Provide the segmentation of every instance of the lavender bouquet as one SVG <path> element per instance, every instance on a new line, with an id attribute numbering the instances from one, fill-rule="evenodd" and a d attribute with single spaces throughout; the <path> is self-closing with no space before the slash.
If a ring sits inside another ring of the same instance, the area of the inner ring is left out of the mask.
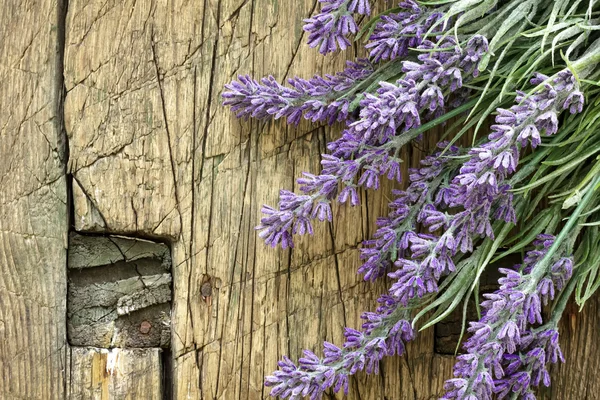
<path id="1" fill-rule="evenodd" d="M 418 332 L 440 321 L 477 292 L 480 275 L 490 264 L 516 252 L 525 254 L 521 264 L 503 268 L 498 291 L 483 296 L 479 321 L 470 323 L 463 354 L 458 356 L 453 375 L 445 384 L 445 399 L 535 398 L 535 387 L 551 385 L 547 365 L 564 359 L 559 347 L 557 323 L 572 294 L 581 307 L 600 286 L 600 191 L 600 134 L 600 103 L 595 99 L 600 90 L 600 4 L 594 1 L 482 0 L 405 1 L 369 20 L 372 4 L 367 0 L 320 0 L 320 13 L 304 21 L 309 45 L 324 54 L 349 47 L 354 39 L 365 45 L 369 58 L 348 62 L 346 69 L 334 75 L 290 79 L 286 86 L 269 77 L 258 81 L 244 75 L 227 85 L 222 99 L 240 117 L 283 119 L 294 125 L 304 118 L 313 122 L 346 123 L 341 136 L 328 144 L 320 173 L 305 173 L 298 180 L 302 194 L 281 190 L 277 207 L 264 206 L 259 235 L 271 246 L 293 247 L 293 236 L 312 233 L 315 220 L 332 221 L 331 203 L 359 204 L 359 189 L 378 189 L 382 178 L 401 181 L 399 153 L 403 146 L 426 135 L 431 128 L 454 120 L 437 152 L 421 161 L 421 167 L 410 171 L 408 189 L 394 192 L 388 214 L 377 220 L 377 231 L 360 249 L 363 262 L 358 271 L 369 282 L 387 276 L 392 284 L 374 312 L 364 312 L 362 329 L 346 328 L 343 346 L 324 342 L 322 358 L 307 349 L 297 363 L 284 357 L 276 371 L 265 379 L 273 397 L 320 399 L 326 390 L 349 392 L 349 376 L 361 370 L 376 374 L 381 358 L 403 353 L 405 343 L 415 338 Z M 476 136 L 470 148 L 455 146 L 460 137 L 472 130 L 489 134 Z"/>

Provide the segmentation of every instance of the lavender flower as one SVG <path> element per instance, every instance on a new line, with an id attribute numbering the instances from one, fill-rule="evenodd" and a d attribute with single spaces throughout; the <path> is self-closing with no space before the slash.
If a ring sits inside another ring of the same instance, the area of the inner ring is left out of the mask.
<path id="1" fill-rule="evenodd" d="M 529 96 L 519 91 L 514 106 L 507 110 L 500 108 L 491 132 L 488 137 L 489 141 L 471 149 L 471 159 L 462 166 L 458 175 L 453 180 L 454 197 L 451 202 L 457 206 L 463 206 L 470 213 L 469 229 L 480 234 L 493 237 L 490 221 L 492 217 L 514 223 L 516 219 L 512 204 L 513 196 L 510 191 L 511 187 L 507 182 L 507 177 L 516 171 L 521 149 L 529 143 L 535 149 L 541 142 L 540 132 L 550 136 L 558 130 L 558 117 L 563 110 L 573 108 L 576 112 L 583 100 L 579 98 L 580 93 L 576 88 L 575 78 L 566 70 L 561 72 L 551 79 L 538 73 L 531 82 L 536 85 L 543 84 L 543 89 Z"/>
<path id="2" fill-rule="evenodd" d="M 313 122 L 320 121 L 334 122 L 344 120 L 348 118 L 350 104 L 354 100 L 355 96 L 346 96 L 353 87 L 370 77 L 373 72 L 373 66 L 366 60 L 361 59 L 356 62 L 348 62 L 345 70 L 335 75 L 315 76 L 308 80 L 298 78 L 288 79 L 289 84 L 293 87 L 286 87 L 280 84 L 271 76 L 262 79 L 260 83 L 248 76 L 238 76 L 239 81 L 234 81 L 224 86 L 229 90 L 223 93 L 224 105 L 229 105 L 236 114 L 238 118 L 251 116 L 260 119 L 286 117 L 289 124 L 298 124 L 302 117 Z"/>
<path id="3" fill-rule="evenodd" d="M 425 33 L 443 17 L 443 14 L 437 11 L 426 13 L 425 9 L 421 7 L 413 0 L 408 0 L 400 3 L 399 5 L 404 11 L 382 16 L 381 21 L 377 23 L 368 43 L 365 47 L 370 50 L 370 57 L 375 62 L 407 56 L 409 48 L 415 48 L 421 44 L 424 38 Z M 440 26 L 434 33 L 445 30 L 446 26 Z"/>
<path id="4" fill-rule="evenodd" d="M 319 52 L 323 54 L 337 50 L 338 45 L 341 50 L 346 49 L 351 44 L 348 38 L 349 34 L 355 34 L 358 28 L 356 23 L 352 14 L 370 15 L 370 6 L 368 0 L 319 0 L 323 5 L 320 13 L 310 18 L 305 20 L 304 30 L 309 33 L 308 43 L 310 47 L 315 47 L 319 46 Z"/>
<path id="5" fill-rule="evenodd" d="M 265 386 L 272 387 L 270 395 L 284 398 L 297 399 L 304 396 L 310 396 L 311 400 L 321 399 L 325 390 L 332 387 L 335 392 L 342 390 L 347 396 L 349 387 L 349 376 L 363 370 L 369 373 L 379 373 L 379 362 L 384 356 L 401 355 L 405 350 L 404 343 L 413 339 L 416 335 L 410 323 L 406 318 L 410 315 L 406 311 L 398 308 L 396 303 L 393 299 L 385 298 L 376 313 L 364 313 L 361 317 L 365 320 L 362 331 L 346 328 L 344 334 L 346 340 L 342 348 L 336 346 L 325 341 L 323 353 L 325 357 L 321 359 L 309 350 L 303 350 L 304 357 L 299 359 L 298 365 L 294 364 L 289 358 L 285 357 L 278 364 L 280 368 L 265 379 Z"/>
<path id="6" fill-rule="evenodd" d="M 386 145 L 396 136 L 398 130 L 407 130 L 421 126 L 421 113 L 429 114 L 443 107 L 444 91 L 451 92 L 462 85 L 462 77 L 455 78 L 457 67 L 464 55 L 452 38 L 446 38 L 439 42 L 440 51 L 419 55 L 420 62 L 404 62 L 404 69 L 408 80 L 398 80 L 396 85 L 383 82 L 376 95 L 367 94 L 361 102 L 360 120 L 348 125 L 341 138 L 327 145 L 332 155 L 323 155 L 323 173 L 319 176 L 307 174 L 299 182 L 305 195 L 295 195 L 287 191 L 281 191 L 279 209 L 268 207 L 262 209 L 267 215 L 256 229 L 262 230 L 261 235 L 272 247 L 281 242 L 284 247 L 292 246 L 291 237 L 293 233 L 311 233 L 310 218 L 331 215 L 329 203 L 338 195 L 338 182 L 344 182 L 346 187 L 339 198 L 343 203 L 350 197 L 353 204 L 358 204 L 357 185 L 377 189 L 379 185 L 379 176 L 385 174 L 399 180 L 399 160 L 396 155 L 390 156 L 391 146 Z M 476 35 L 467 44 L 467 49 L 485 49 L 486 39 Z M 422 48 L 433 48 L 435 44 L 425 41 Z M 362 169 L 361 175 L 356 186 L 353 182 Z M 317 213 L 317 207 L 323 211 Z"/>
<path id="7" fill-rule="evenodd" d="M 395 198 L 389 205 L 391 212 L 386 218 L 378 218 L 377 223 L 378 228 L 372 239 L 364 241 L 361 250 L 361 258 L 365 261 L 357 271 L 364 275 L 364 279 L 373 281 L 387 273 L 394 262 L 409 269 L 413 269 L 416 264 L 413 260 L 406 260 L 411 249 L 420 254 L 419 247 L 431 237 L 416 233 L 417 222 L 422 222 L 433 231 L 446 223 L 446 216 L 436 210 L 432 203 L 438 191 L 443 190 L 442 181 L 450 168 L 447 158 L 443 158 L 437 153 L 421 161 L 422 168 L 409 170 L 411 183 L 405 191 L 394 191 Z M 404 298 L 404 303 L 414 296 L 415 284 L 417 292 L 423 294 L 422 278 L 408 278 L 408 287 L 405 291 L 396 286 L 394 290 L 394 295 Z M 452 146 L 447 155 L 455 155 L 459 150 Z M 397 272 L 389 276 L 402 279 L 404 273 Z M 440 143 L 438 147 L 445 148 L 447 143 Z M 430 289 L 425 291 L 433 291 L 434 285 Z"/>
<path id="8" fill-rule="evenodd" d="M 453 258 L 459 252 L 468 253 L 473 251 L 473 241 L 476 236 L 467 230 L 467 213 L 463 212 L 453 215 L 442 212 L 435 206 L 430 203 L 421 209 L 418 220 L 431 230 L 436 230 L 440 225 L 445 228 L 444 232 L 439 236 L 431 234 L 420 234 L 410 233 L 410 255 L 396 260 L 394 264 L 398 269 L 387 276 L 396 280 L 389 289 L 390 294 L 401 299 L 402 304 L 406 304 L 415 297 L 422 297 L 426 294 L 438 292 L 438 283 L 442 277 L 453 273 L 456 269 Z"/>
<path id="9" fill-rule="evenodd" d="M 362 146 L 357 158 L 352 160 L 344 160 L 337 157 L 325 154 L 322 161 L 323 170 L 320 175 L 305 173 L 297 181 L 303 194 L 297 194 L 285 190 L 281 190 L 277 209 L 265 205 L 262 210 L 265 215 L 257 229 L 262 231 L 258 235 L 264 239 L 266 243 L 274 247 L 281 243 L 283 248 L 293 247 L 292 234 L 298 234 L 313 233 L 311 220 L 317 218 L 321 221 L 331 221 L 332 217 L 331 208 L 331 202 L 336 199 L 341 203 L 349 202 L 354 206 L 360 204 L 357 188 L 362 187 L 377 189 L 379 185 L 379 176 L 387 174 L 388 178 L 400 180 L 400 160 L 395 154 L 400 148 L 391 142 L 383 146 Z M 340 182 L 344 183 L 344 188 L 340 191 Z"/>
<path id="10" fill-rule="evenodd" d="M 533 244 L 538 248 L 528 253 L 523 265 L 518 265 L 513 269 L 500 269 L 505 276 L 499 280 L 500 289 L 492 294 L 484 295 L 487 299 L 481 304 L 484 311 L 483 316 L 479 322 L 471 323 L 469 329 L 472 335 L 465 345 L 468 354 L 459 356 L 454 371 L 456 378 L 447 381 L 444 387 L 447 391 L 445 399 L 491 399 L 494 392 L 501 398 L 514 394 L 527 398 L 534 398 L 530 388 L 541 383 L 549 387 L 550 379 L 546 367 L 547 361 L 556 362 L 563 359 L 558 344 L 558 334 L 554 329 L 534 330 L 532 326 L 542 323 L 541 304 L 554 298 L 556 292 L 560 291 L 572 274 L 572 259 L 559 252 L 549 257 L 547 253 L 554 239 L 547 235 L 541 235 Z"/>
<path id="11" fill-rule="evenodd" d="M 502 399 L 517 395 L 522 398 L 532 400 L 536 399 L 532 388 L 542 385 L 550 387 L 550 375 L 546 366 L 548 362 L 555 363 L 565 361 L 559 346 L 558 339 L 559 334 L 555 327 L 545 327 L 529 333 L 521 338 L 521 342 L 516 354 L 507 354 L 503 355 L 502 365 L 505 375 L 500 379 L 495 380 L 494 384 L 498 399 Z"/>

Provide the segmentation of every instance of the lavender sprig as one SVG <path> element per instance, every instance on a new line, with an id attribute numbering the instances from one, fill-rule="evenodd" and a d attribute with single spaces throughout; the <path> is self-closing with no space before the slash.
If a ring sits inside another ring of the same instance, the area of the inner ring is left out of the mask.
<path id="1" fill-rule="evenodd" d="M 355 20 L 352 14 L 369 15 L 371 11 L 368 0 L 319 0 L 322 6 L 319 14 L 305 20 L 304 30 L 309 33 L 308 43 L 310 47 L 319 47 L 319 52 L 325 54 L 336 51 L 338 47 L 343 51 L 351 45 L 348 35 L 357 33 L 358 28 Z"/>
<path id="2" fill-rule="evenodd" d="M 493 238 L 491 223 L 492 217 L 509 222 L 517 222 L 513 204 L 513 195 L 510 191 L 512 188 L 506 178 L 516 171 L 521 151 L 529 142 L 534 149 L 541 143 L 541 133 L 552 136 L 558 129 L 558 117 L 565 109 L 571 109 L 575 112 L 581 111 L 583 103 L 583 95 L 577 89 L 576 81 L 570 71 L 564 70 L 551 79 L 538 73 L 532 81 L 534 85 L 543 85 L 541 90 L 529 96 L 519 91 L 515 105 L 508 110 L 498 109 L 496 124 L 492 126 L 492 132 L 488 137 L 489 141 L 470 150 L 471 158 L 461 167 L 460 172 L 453 180 L 453 190 L 454 196 L 451 202 L 454 206 L 462 206 L 469 214 L 467 227 L 470 231 Z"/>
<path id="3" fill-rule="evenodd" d="M 381 16 L 381 21 L 377 23 L 373 32 L 369 38 L 369 43 L 364 47 L 370 51 L 370 56 L 373 62 L 378 62 L 382 60 L 394 59 L 408 55 L 410 48 L 417 48 L 423 41 L 426 33 L 439 21 L 443 18 L 443 14 L 437 10 L 429 12 L 412 0 L 407 0 L 398 4 L 404 11 Z M 433 34 L 445 30 L 448 24 L 441 24 L 431 33 Z"/>
<path id="4" fill-rule="evenodd" d="M 334 156 L 348 158 L 364 144 L 376 145 L 385 143 L 400 132 L 420 127 L 424 120 L 431 119 L 446 112 L 445 103 L 450 96 L 462 87 L 463 81 L 470 79 L 470 75 L 463 75 L 459 67 L 466 59 L 481 58 L 487 50 L 487 40 L 482 36 L 476 35 L 469 40 L 464 48 L 459 47 L 452 37 L 441 38 L 437 44 L 425 39 L 418 49 L 426 52 L 419 55 L 417 61 L 402 61 L 402 69 L 404 76 L 395 83 L 381 82 L 378 90 L 374 94 L 366 93 L 360 104 L 361 111 L 358 120 L 351 123 L 340 139 L 327 146 Z"/>
<path id="5" fill-rule="evenodd" d="M 328 342 L 324 343 L 324 353 L 325 357 L 321 359 L 309 350 L 303 350 L 304 357 L 300 358 L 297 366 L 286 356 L 278 363 L 280 368 L 271 375 L 266 377 L 265 383 L 266 387 L 272 387 L 270 395 L 284 398 L 297 399 L 309 395 L 311 400 L 321 399 L 325 390 L 332 387 L 335 393 L 342 389 L 347 396 L 349 387 L 349 376 L 363 370 L 369 373 L 379 373 L 379 362 L 384 356 L 401 355 L 405 350 L 404 343 L 414 339 L 415 333 L 408 319 L 411 315 L 405 310 L 398 307 L 398 303 L 394 298 L 382 297 L 376 313 L 365 313 L 360 317 L 366 320 L 361 331 L 350 328 L 345 328 L 344 335 L 346 340 L 342 349 Z"/>
<path id="6" fill-rule="evenodd" d="M 516 354 L 504 354 L 502 364 L 505 375 L 502 379 L 496 379 L 494 383 L 498 399 L 502 399 L 515 395 L 527 400 L 537 399 L 533 392 L 533 388 L 542 385 L 550 387 L 550 376 L 546 366 L 548 362 L 555 364 L 559 361 L 566 362 L 558 343 L 559 333 L 555 326 L 551 325 L 539 330 L 534 330 L 521 337 Z"/>
<path id="7" fill-rule="evenodd" d="M 330 202 L 337 197 L 339 182 L 345 182 L 345 187 L 340 194 L 339 201 L 344 203 L 349 197 L 354 205 L 358 204 L 357 185 L 377 189 L 379 185 L 379 176 L 385 174 L 399 180 L 399 160 L 396 155 L 391 155 L 387 144 L 397 135 L 397 131 L 407 131 L 421 126 L 421 114 L 434 115 L 444 107 L 444 92 L 451 93 L 462 86 L 462 76 L 458 67 L 475 50 L 480 58 L 487 48 L 487 40 L 479 35 L 469 40 L 464 51 L 457 46 L 453 38 L 445 38 L 438 45 L 440 50 L 418 56 L 420 62 L 403 62 L 403 69 L 406 73 L 406 79 L 397 80 L 397 85 L 383 82 L 376 95 L 367 94 L 361 102 L 360 120 L 350 124 L 343 133 L 341 138 L 327 145 L 332 155 L 323 155 L 323 173 L 318 176 L 307 174 L 299 182 L 305 194 L 297 195 L 288 191 L 281 191 L 278 209 L 266 206 L 262 210 L 266 215 L 257 228 L 262 231 L 260 235 L 273 247 L 281 243 L 284 248 L 293 246 L 292 234 L 312 233 L 311 219 L 318 218 L 322 221 L 331 219 Z M 431 49 L 437 46 L 431 42 L 427 41 L 422 44 L 423 49 Z M 364 166 L 364 170 L 355 186 L 354 180 Z"/>
<path id="8" fill-rule="evenodd" d="M 321 221 L 331 221 L 331 202 L 335 200 L 342 204 L 349 202 L 353 207 L 360 204 L 358 189 L 362 187 L 377 189 L 379 185 L 379 176 L 387 174 L 388 179 L 401 180 L 400 169 L 401 160 L 397 157 L 399 150 L 406 142 L 405 138 L 400 137 L 381 146 L 373 146 L 363 145 L 354 159 L 346 160 L 330 155 L 324 154 L 321 162 L 323 169 L 320 175 L 305 173 L 297 181 L 303 194 L 297 194 L 285 190 L 281 190 L 277 209 L 264 205 L 262 211 L 266 216 L 261 219 L 261 224 L 255 228 L 262 231 L 258 235 L 264 239 L 266 243 L 274 247 L 281 243 L 282 248 L 293 247 L 292 234 L 298 234 L 313 233 L 311 220 L 317 218 Z M 340 192 L 340 183 L 344 186 Z"/>
<path id="9" fill-rule="evenodd" d="M 550 330 L 539 332 L 532 331 L 532 326 L 542 323 L 541 306 L 554 297 L 571 277 L 573 262 L 572 257 L 564 255 L 567 246 L 562 246 L 562 250 L 550 255 L 549 251 L 555 239 L 548 235 L 541 235 L 534 244 L 538 249 L 528 252 L 524 265 L 517 265 L 514 270 L 506 269 L 499 270 L 506 276 L 499 280 L 501 285 L 499 290 L 492 294 L 483 295 L 488 299 L 482 303 L 484 314 L 481 320 L 470 324 L 469 331 L 473 334 L 465 344 L 467 354 L 459 356 L 454 371 L 456 378 L 446 382 L 445 387 L 447 391 L 445 399 L 491 399 L 494 392 L 503 398 L 512 392 L 527 398 L 531 396 L 530 385 L 537 386 L 541 383 L 549 386 L 549 375 L 546 369 L 546 361 L 555 362 L 562 357 L 557 340 L 557 334 Z M 514 357 L 520 351 L 521 357 Z"/>
<path id="10" fill-rule="evenodd" d="M 285 117 L 290 124 L 298 124 L 302 118 L 313 121 L 326 121 L 330 123 L 347 119 L 350 105 L 356 96 L 346 96 L 353 88 L 373 75 L 373 66 L 367 60 L 361 59 L 356 62 L 348 62 L 345 70 L 335 75 L 315 76 L 308 80 L 297 78 L 289 79 L 290 88 L 280 84 L 271 76 L 262 79 L 260 83 L 248 76 L 238 76 L 239 81 L 233 81 L 225 86 L 227 90 L 221 95 L 224 99 L 223 104 L 231 107 L 238 117 L 251 117 L 261 119 L 273 118 L 277 119 Z"/>
<path id="11" fill-rule="evenodd" d="M 446 217 L 434 214 L 432 203 L 439 204 L 443 202 L 445 186 L 441 184 L 451 167 L 448 163 L 448 158 L 441 158 L 439 152 L 422 160 L 420 169 L 411 169 L 409 175 L 411 183 L 405 191 L 394 190 L 395 199 L 388 205 L 392 212 L 386 217 L 377 219 L 378 228 L 372 239 L 364 241 L 361 250 L 361 258 L 365 262 L 359 267 L 358 272 L 364 275 L 364 279 L 373 281 L 387 273 L 393 264 L 409 256 L 409 250 L 419 244 L 428 237 L 416 233 L 417 223 L 422 222 L 434 230 L 442 226 Z M 396 291 L 395 296 L 404 299 L 405 305 L 409 298 L 414 298 L 414 285 L 412 290 Z M 459 150 L 454 147 L 450 147 L 448 155 L 455 155 Z M 408 264 L 410 268 L 413 264 L 405 260 L 399 266 Z M 438 147 L 445 148 L 447 143 L 439 143 Z M 391 275 L 394 279 L 399 276 Z"/>

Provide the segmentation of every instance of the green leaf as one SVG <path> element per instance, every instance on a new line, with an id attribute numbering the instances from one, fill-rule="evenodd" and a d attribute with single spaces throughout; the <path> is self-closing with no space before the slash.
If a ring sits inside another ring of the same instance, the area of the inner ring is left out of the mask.
<path id="1" fill-rule="evenodd" d="M 594 222 L 582 223 L 578 225 L 580 226 L 600 226 L 600 221 L 596 221 Z"/>
<path id="2" fill-rule="evenodd" d="M 595 212 L 600 210 L 600 205 L 599 205 L 595 207 L 589 211 L 581 214 L 581 217 L 590 215 L 591 214 Z"/>
<path id="3" fill-rule="evenodd" d="M 565 58 L 570 58 L 570 56 L 580 45 L 584 43 L 587 38 L 589 37 L 589 33 L 588 32 L 584 32 L 581 34 L 570 44 L 565 53 Z"/>
<path id="4" fill-rule="evenodd" d="M 558 1 L 554 1 L 554 5 L 548 22 L 548 28 L 550 28 L 545 31 L 540 47 L 540 49 L 543 53 L 544 47 L 544 45 L 547 39 L 550 32 L 549 29 L 553 29 L 555 27 L 554 23 L 558 14 L 564 5 L 564 4 L 568 4 L 568 0 L 567 1 L 563 0 L 556 0 Z"/>
<path id="5" fill-rule="evenodd" d="M 521 35 L 529 38 L 533 38 L 542 36 L 542 41 L 551 33 L 571 27 L 575 24 L 574 23 L 566 22 L 562 22 L 547 28 L 534 30 L 530 33 L 525 32 Z M 540 45 L 540 50 L 543 51 L 543 47 L 544 46 Z"/>
<path id="6" fill-rule="evenodd" d="M 559 42 L 566 40 L 581 33 L 583 31 L 577 26 L 573 26 L 563 31 L 556 35 L 552 41 L 551 53 L 552 55 L 552 63 L 554 66 L 554 55 Z"/>
<path id="7" fill-rule="evenodd" d="M 578 72 L 586 70 L 589 70 L 589 67 L 596 67 L 600 59 L 600 38 L 595 40 L 592 44 L 588 46 L 583 56 L 573 63 L 573 66 Z M 588 73 L 590 71 L 585 71 Z"/>
<path id="8" fill-rule="evenodd" d="M 493 55 L 496 50 L 497 50 L 497 46 L 500 41 L 509 30 L 514 26 L 520 23 L 522 24 L 529 13 L 532 9 L 533 5 L 533 0 L 525 0 L 506 18 L 498 28 L 494 36 L 489 45 L 490 51 Z"/>
<path id="9" fill-rule="evenodd" d="M 581 82 L 592 85 L 600 87 L 600 81 L 592 81 L 584 79 L 581 79 Z M 597 115 L 598 117 L 598 114 Z"/>
<path id="10" fill-rule="evenodd" d="M 468 287 L 465 285 L 459 289 L 457 293 L 450 297 L 448 297 L 452 299 L 452 302 L 444 307 L 439 307 L 433 317 L 424 324 L 418 331 L 421 331 L 430 327 L 441 321 L 447 317 L 456 307 L 463 299 L 464 296 L 467 291 Z M 448 290 L 444 293 L 448 293 Z"/>
<path id="11" fill-rule="evenodd" d="M 482 27 L 476 32 L 488 38 L 492 37 L 497 31 L 498 26 L 500 22 L 505 20 L 510 12 L 519 5 L 520 1 L 513 1 L 504 5 L 498 10 L 488 16 L 484 21 L 489 21 Z"/>
<path id="12" fill-rule="evenodd" d="M 582 162 L 596 153 L 600 151 L 600 146 L 596 146 L 586 153 L 551 173 L 546 175 L 541 178 L 534 181 L 528 184 L 512 191 L 518 193 L 522 193 L 530 190 L 541 185 L 543 183 L 551 180 L 573 169 Z"/>
<path id="13" fill-rule="evenodd" d="M 490 10 L 497 5 L 497 0 L 484 0 L 483 3 L 464 12 L 457 20 L 454 27 L 455 34 L 458 38 L 458 29 L 465 24 L 469 23 L 475 20 L 479 19 L 484 15 Z"/>
<path id="14" fill-rule="evenodd" d="M 520 241 L 513 245 L 507 250 L 503 252 L 494 258 L 490 263 L 494 263 L 503 258 L 511 254 L 513 254 L 523 249 L 527 246 L 531 244 L 536 237 L 545 230 L 554 217 L 555 213 L 554 209 L 548 209 L 539 214 L 543 216 L 539 220 L 531 223 L 530 225 L 532 225 L 528 232 Z"/>
<path id="15" fill-rule="evenodd" d="M 591 31 L 600 30 L 600 25 L 588 25 L 578 24 L 578 27 L 582 29 L 583 30 L 589 30 Z"/>

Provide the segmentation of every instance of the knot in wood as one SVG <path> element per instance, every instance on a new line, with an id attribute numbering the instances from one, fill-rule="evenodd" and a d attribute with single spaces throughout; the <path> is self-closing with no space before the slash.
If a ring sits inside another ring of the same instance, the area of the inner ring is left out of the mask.
<path id="1" fill-rule="evenodd" d="M 201 295 L 204 297 L 211 297 L 212 295 L 212 286 L 210 282 L 205 282 L 201 287 Z"/>
<path id="2" fill-rule="evenodd" d="M 142 334 L 145 334 L 149 333 L 150 329 L 151 329 L 152 325 L 149 321 L 144 320 L 141 324 L 139 329 Z"/>

